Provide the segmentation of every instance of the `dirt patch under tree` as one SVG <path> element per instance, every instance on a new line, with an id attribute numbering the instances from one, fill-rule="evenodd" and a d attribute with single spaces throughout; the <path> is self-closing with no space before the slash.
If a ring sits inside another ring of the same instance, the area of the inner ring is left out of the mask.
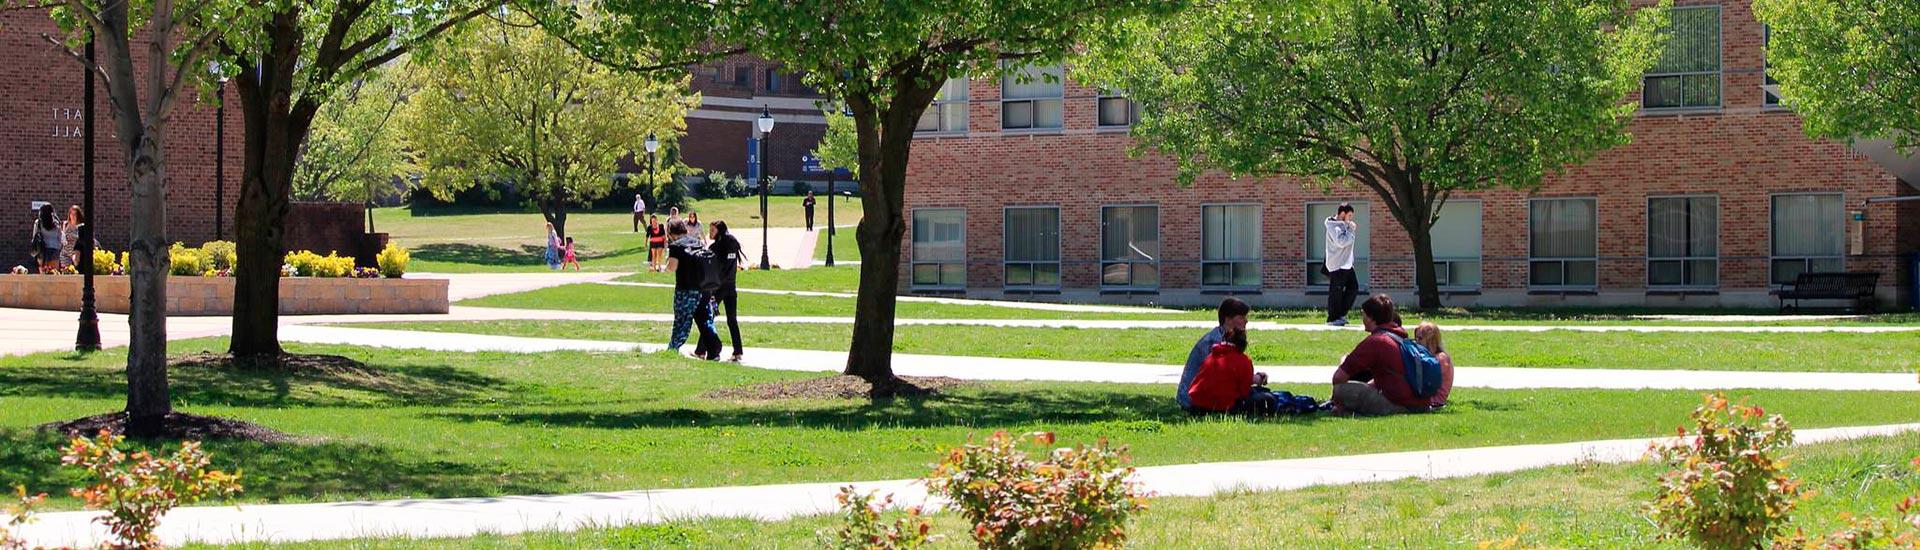
<path id="1" fill-rule="evenodd" d="M 866 399 L 875 395 L 875 387 L 864 379 L 856 376 L 840 375 L 811 379 L 757 384 L 741 387 L 720 389 L 707 392 L 702 397 L 714 399 L 765 401 L 796 399 Z M 968 381 L 947 377 L 898 377 L 892 389 L 893 397 L 920 397 L 936 395 L 945 390 L 966 385 Z"/>

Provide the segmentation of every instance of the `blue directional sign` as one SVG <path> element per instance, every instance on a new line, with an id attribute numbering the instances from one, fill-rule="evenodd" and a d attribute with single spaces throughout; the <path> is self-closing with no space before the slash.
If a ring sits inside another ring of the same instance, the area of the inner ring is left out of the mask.
<path id="1" fill-rule="evenodd" d="M 758 185 L 761 182 L 758 140 L 750 137 L 747 144 L 747 155 L 746 172 L 747 180 L 754 185 Z"/>

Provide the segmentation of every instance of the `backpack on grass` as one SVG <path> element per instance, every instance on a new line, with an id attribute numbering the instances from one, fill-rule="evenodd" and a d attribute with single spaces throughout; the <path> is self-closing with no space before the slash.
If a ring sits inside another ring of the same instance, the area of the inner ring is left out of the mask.
<path id="1" fill-rule="evenodd" d="M 1443 382 L 1444 375 L 1440 361 L 1423 345 L 1409 338 L 1402 337 L 1389 331 L 1381 331 L 1398 340 L 1405 381 L 1416 396 L 1424 398 L 1431 397 L 1437 394 Z"/>

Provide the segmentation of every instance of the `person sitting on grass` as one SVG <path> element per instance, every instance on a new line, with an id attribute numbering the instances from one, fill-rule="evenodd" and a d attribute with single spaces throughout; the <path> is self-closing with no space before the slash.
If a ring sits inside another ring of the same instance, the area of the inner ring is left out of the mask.
<path id="1" fill-rule="evenodd" d="M 1271 403 L 1273 396 L 1263 390 L 1266 380 L 1265 373 L 1256 373 L 1250 358 L 1245 354 L 1248 344 L 1246 330 L 1239 330 L 1226 334 L 1224 341 L 1213 346 L 1200 371 L 1193 379 L 1189 392 L 1191 411 L 1198 413 L 1261 413 L 1271 411 L 1272 407 L 1262 405 Z"/>
<path id="2" fill-rule="evenodd" d="M 1372 416 L 1425 411 L 1430 408 L 1429 398 L 1419 397 L 1407 383 L 1399 341 L 1406 338 L 1392 299 L 1384 294 L 1376 294 L 1362 304 L 1364 326 L 1369 334 L 1344 359 L 1332 377 L 1332 400 L 1335 413 L 1348 413 Z"/>
<path id="3" fill-rule="evenodd" d="M 1438 390 L 1429 401 L 1431 408 L 1436 409 L 1443 407 L 1446 403 L 1454 380 L 1454 370 L 1450 356 L 1444 348 L 1439 327 L 1431 322 L 1421 322 L 1414 331 L 1414 340 L 1429 350 L 1440 363 L 1442 371 L 1442 381 Z"/>
<path id="4" fill-rule="evenodd" d="M 1219 306 L 1217 312 L 1218 325 L 1199 339 L 1191 349 L 1177 386 L 1176 401 L 1181 409 L 1192 411 L 1192 402 L 1189 393 L 1194 379 L 1201 370 L 1205 361 L 1211 353 L 1215 345 L 1224 341 L 1228 333 L 1246 331 L 1247 316 L 1250 312 L 1250 306 L 1240 299 L 1228 297 L 1224 299 Z"/>
<path id="5" fill-rule="evenodd" d="M 565 238 L 565 243 L 563 249 L 562 269 L 570 263 L 578 272 L 581 268 L 576 255 L 574 238 L 570 236 Z"/>

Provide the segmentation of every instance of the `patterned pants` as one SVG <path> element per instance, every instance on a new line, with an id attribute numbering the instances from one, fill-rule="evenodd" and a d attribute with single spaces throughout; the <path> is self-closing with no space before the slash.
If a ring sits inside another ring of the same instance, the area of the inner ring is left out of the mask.
<path id="1" fill-rule="evenodd" d="M 674 322 L 668 349 L 677 351 L 687 341 L 690 331 L 697 322 L 703 338 L 710 336 L 717 342 L 718 337 L 713 324 L 711 312 L 712 302 L 706 298 L 698 290 L 676 290 L 674 294 Z M 701 312 L 700 308 L 708 308 L 707 312 Z"/>

